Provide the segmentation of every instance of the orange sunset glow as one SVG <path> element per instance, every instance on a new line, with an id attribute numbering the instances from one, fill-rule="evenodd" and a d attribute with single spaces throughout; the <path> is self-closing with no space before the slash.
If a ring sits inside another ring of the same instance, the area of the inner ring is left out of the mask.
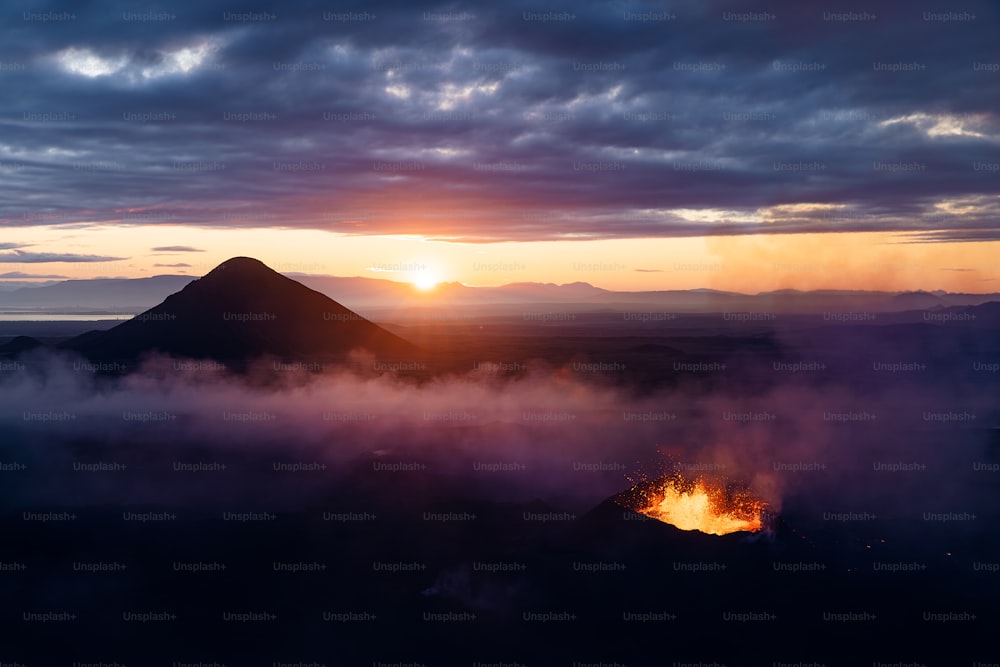
<path id="1" fill-rule="evenodd" d="M 620 291 L 710 289 L 749 293 L 783 289 L 840 289 L 885 291 L 936 290 L 970 293 L 994 292 L 1000 282 L 1000 242 L 919 242 L 910 235 L 872 232 L 704 237 L 700 238 L 551 241 L 490 243 L 459 243 L 418 236 L 345 235 L 315 230 L 257 229 L 246 232 L 172 226 L 134 227 L 90 225 L 70 230 L 58 227 L 8 229 L 7 237 L 28 247 L 65 243 L 79 254 L 108 257 L 95 262 L 46 262 L 44 272 L 34 265 L 17 262 L 13 251 L 0 252 L 0 273 L 56 275 L 71 279 L 106 277 L 140 277 L 164 274 L 199 275 L 227 257 L 228 249 L 236 242 L 251 255 L 265 258 L 282 272 L 378 278 L 412 283 L 428 293 L 440 281 L 479 286 L 531 281 L 560 283 L 587 282 L 602 288 Z M 198 250 L 150 251 L 151 247 L 168 247 L 181 244 Z"/>

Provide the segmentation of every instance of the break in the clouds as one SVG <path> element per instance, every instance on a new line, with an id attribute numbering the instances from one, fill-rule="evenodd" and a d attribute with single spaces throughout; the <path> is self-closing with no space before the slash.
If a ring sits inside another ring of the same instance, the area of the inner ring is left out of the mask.
<path id="1" fill-rule="evenodd" d="M 0 82 L 6 95 L 0 123 L 0 170 L 6 191 L 0 205 L 2 225 L 25 225 L 87 222 L 302 227 L 363 234 L 408 233 L 467 241 L 601 238 L 867 230 L 912 232 L 914 240 L 996 239 L 1000 169 L 1000 47 L 996 45 L 997 6 L 988 0 L 968 0 L 955 5 L 766 2 L 752 9 L 725 1 L 542 3 L 526 0 L 489 5 L 422 2 L 247 4 L 209 0 L 192 6 L 127 10 L 120 3 L 94 1 L 78 9 L 45 2 L 4 10 L 0 30 Z"/>
<path id="2" fill-rule="evenodd" d="M 38 253 L 15 250 L 10 253 L 0 253 L 0 263 L 58 263 L 62 262 L 73 263 L 84 263 L 117 261 L 125 259 L 121 257 L 106 256 L 66 253 Z"/>

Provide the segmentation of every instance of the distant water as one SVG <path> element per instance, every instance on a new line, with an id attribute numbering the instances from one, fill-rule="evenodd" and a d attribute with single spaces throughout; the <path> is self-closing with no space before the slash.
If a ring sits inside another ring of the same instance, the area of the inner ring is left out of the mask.
<path id="1" fill-rule="evenodd" d="M 0 312 L 0 322 L 31 322 L 36 321 L 40 322 L 69 321 L 88 321 L 119 320 L 123 321 L 133 318 L 136 314 L 120 313 L 57 313 L 35 312 Z"/>

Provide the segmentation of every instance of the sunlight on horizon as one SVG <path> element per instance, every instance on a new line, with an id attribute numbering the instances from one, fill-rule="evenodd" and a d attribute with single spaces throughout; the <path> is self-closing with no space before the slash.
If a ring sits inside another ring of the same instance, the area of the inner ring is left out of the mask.
<path id="1" fill-rule="evenodd" d="M 119 278 L 135 278 L 166 274 L 203 276 L 228 258 L 241 255 L 255 257 L 280 273 L 372 278 L 411 284 L 431 296 L 441 283 L 487 286 L 529 282 L 562 284 L 580 282 L 615 291 L 710 289 L 746 293 L 786 289 L 808 290 L 831 289 L 891 291 L 939 290 L 985 294 L 1000 289 L 1000 242 L 940 242 L 933 244 L 907 243 L 905 235 L 882 232 L 588 240 L 570 242 L 536 241 L 471 244 L 446 242 L 413 235 L 362 236 L 307 229 L 256 228 L 252 232 L 170 225 L 88 225 L 83 227 L 53 225 L 7 229 L 5 241 L 8 249 L 0 250 L 0 280 Z M 67 253 L 37 258 L 46 248 L 64 248 Z"/>

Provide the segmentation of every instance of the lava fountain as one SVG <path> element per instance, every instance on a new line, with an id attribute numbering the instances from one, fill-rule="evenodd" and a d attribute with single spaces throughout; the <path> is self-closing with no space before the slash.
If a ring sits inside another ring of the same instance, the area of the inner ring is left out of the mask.
<path id="1" fill-rule="evenodd" d="M 759 532 L 764 526 L 764 515 L 768 504 L 745 490 L 728 488 L 724 483 L 704 478 L 687 479 L 678 473 L 637 484 L 619 496 L 619 503 L 634 511 L 674 526 L 682 530 L 695 530 L 709 534 L 722 535 L 740 531 Z"/>

